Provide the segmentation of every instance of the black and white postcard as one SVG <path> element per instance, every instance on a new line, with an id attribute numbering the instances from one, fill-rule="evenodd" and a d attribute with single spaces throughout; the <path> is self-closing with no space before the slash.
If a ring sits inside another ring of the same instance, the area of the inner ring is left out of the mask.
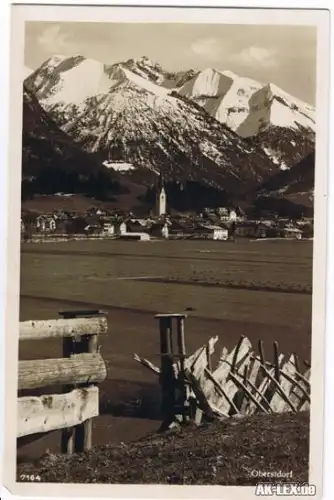
<path id="1" fill-rule="evenodd" d="M 248 499 L 257 496 L 294 495 L 321 498 L 322 483 L 326 246 L 326 218 L 329 75 L 329 12 L 325 10 L 59 6 L 16 5 L 12 7 L 11 46 L 8 266 L 6 337 L 5 481 L 9 492 L 23 496 L 177 498 L 215 498 Z"/>

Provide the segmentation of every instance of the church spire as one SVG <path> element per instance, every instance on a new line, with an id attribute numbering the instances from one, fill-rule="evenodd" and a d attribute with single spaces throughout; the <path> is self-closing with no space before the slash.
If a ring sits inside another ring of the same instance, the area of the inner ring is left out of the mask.
<path id="1" fill-rule="evenodd" d="M 158 185 L 159 192 L 161 192 L 161 190 L 165 187 L 164 184 L 164 178 L 162 173 L 160 171 Z"/>
<path id="2" fill-rule="evenodd" d="M 158 182 L 156 197 L 156 214 L 160 216 L 166 214 L 166 201 L 167 203 L 166 197 L 166 193 L 164 183 L 164 179 L 162 174 L 160 171 Z"/>

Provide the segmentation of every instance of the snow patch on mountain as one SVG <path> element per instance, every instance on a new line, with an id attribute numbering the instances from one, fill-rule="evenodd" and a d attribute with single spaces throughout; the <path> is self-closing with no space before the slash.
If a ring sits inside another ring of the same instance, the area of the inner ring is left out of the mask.
<path id="1" fill-rule="evenodd" d="M 215 70 L 211 68 L 207 68 L 199 73 L 198 75 L 184 85 L 179 91 L 180 94 L 190 98 L 196 99 L 200 98 L 200 99 L 212 97 L 218 97 L 225 94 L 230 87 L 232 82 L 230 77 L 222 78 L 222 74 Z"/>
<path id="2" fill-rule="evenodd" d="M 156 95 L 164 97 L 169 93 L 169 90 L 165 88 L 155 84 L 148 80 L 132 72 L 121 66 L 122 69 L 124 73 L 128 80 Z"/>
<path id="3" fill-rule="evenodd" d="M 135 168 L 131 163 L 121 162 L 104 161 L 103 164 L 105 167 L 115 170 L 113 171 L 122 172 L 120 173 L 128 172 L 132 170 L 135 170 Z"/>
<path id="4" fill-rule="evenodd" d="M 300 129 L 300 127 L 315 131 L 315 111 L 308 104 L 304 103 L 298 99 L 294 98 L 283 91 L 273 84 L 268 84 L 255 94 L 254 94 L 252 99 L 251 108 L 269 108 L 269 122 L 268 124 L 281 127 Z"/>
<path id="5" fill-rule="evenodd" d="M 250 112 L 249 100 L 254 92 L 260 88 L 260 84 L 248 78 L 244 78 L 235 76 L 230 88 L 221 101 L 215 113 L 214 117 L 222 123 L 226 123 L 228 127 L 237 132 L 240 126 L 246 119 Z M 231 74 L 231 72 L 227 72 L 226 73 Z"/>
<path id="6" fill-rule="evenodd" d="M 61 73 L 61 77 L 57 91 L 48 97 L 48 105 L 56 104 L 60 101 L 70 104 L 80 104 L 86 99 L 109 91 L 111 84 L 110 80 L 104 71 L 104 65 L 97 61 L 90 59 L 84 59 L 81 63 L 69 70 Z"/>
<path id="7" fill-rule="evenodd" d="M 279 157 L 276 152 L 272 149 L 264 146 L 263 149 L 264 151 L 274 164 L 279 165 L 280 165 L 280 162 Z"/>

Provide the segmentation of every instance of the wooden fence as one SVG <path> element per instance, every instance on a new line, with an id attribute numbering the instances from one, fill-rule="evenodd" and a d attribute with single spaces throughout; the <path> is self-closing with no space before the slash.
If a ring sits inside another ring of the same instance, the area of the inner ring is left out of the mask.
<path id="1" fill-rule="evenodd" d="M 221 352 L 217 366 L 213 367 L 212 358 L 219 337 L 214 337 L 190 356 L 186 355 L 184 324 L 186 316 L 182 314 L 157 315 L 158 322 L 159 320 L 161 367 L 156 366 L 148 360 L 137 355 L 133 355 L 136 360 L 159 376 L 162 392 L 163 429 L 191 420 L 200 423 L 203 417 L 214 418 L 228 418 L 234 416 L 250 415 L 256 412 L 273 413 L 289 411 L 296 412 L 309 409 L 310 401 L 310 365 L 305 361 L 303 370 L 297 355 L 285 356 L 279 352 L 278 342 L 273 342 L 272 363 L 265 359 L 263 342 L 259 341 L 255 351 L 247 338 L 242 337 L 230 352 L 224 347 Z M 172 326 L 176 323 L 176 342 Z"/>
<path id="2" fill-rule="evenodd" d="M 26 321 L 20 323 L 19 341 L 34 340 L 42 340 L 47 341 L 53 338 L 62 339 L 63 353 L 63 358 L 19 361 L 18 390 L 26 392 L 30 390 L 42 388 L 51 385 L 58 385 L 62 386 L 60 394 L 36 396 L 18 397 L 17 438 L 42 434 L 62 428 L 61 447 L 62 453 L 69 453 L 83 451 L 90 449 L 92 445 L 92 419 L 99 415 L 99 391 L 97 384 L 105 380 L 107 375 L 105 363 L 99 352 L 98 336 L 107 333 L 107 319 L 105 314 L 99 311 L 72 311 L 60 313 L 61 319 L 42 321 Z"/>

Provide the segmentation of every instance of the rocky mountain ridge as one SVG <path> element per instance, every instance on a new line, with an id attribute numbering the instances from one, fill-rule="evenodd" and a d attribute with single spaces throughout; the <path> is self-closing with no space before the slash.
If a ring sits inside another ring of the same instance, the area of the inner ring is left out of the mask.
<path id="1" fill-rule="evenodd" d="M 110 66 L 78 56 L 71 58 L 54 56 L 25 81 L 43 107 L 63 130 L 87 151 L 99 154 L 103 162 L 121 160 L 134 166 L 135 172 L 131 171 L 131 175 L 144 175 L 162 173 L 167 177 L 181 180 L 188 179 L 235 193 L 247 190 L 252 185 L 262 182 L 277 169 L 260 147 L 248 144 L 232 130 L 209 115 L 201 106 L 183 99 L 168 89 L 128 69 L 127 65 L 117 64 Z"/>

